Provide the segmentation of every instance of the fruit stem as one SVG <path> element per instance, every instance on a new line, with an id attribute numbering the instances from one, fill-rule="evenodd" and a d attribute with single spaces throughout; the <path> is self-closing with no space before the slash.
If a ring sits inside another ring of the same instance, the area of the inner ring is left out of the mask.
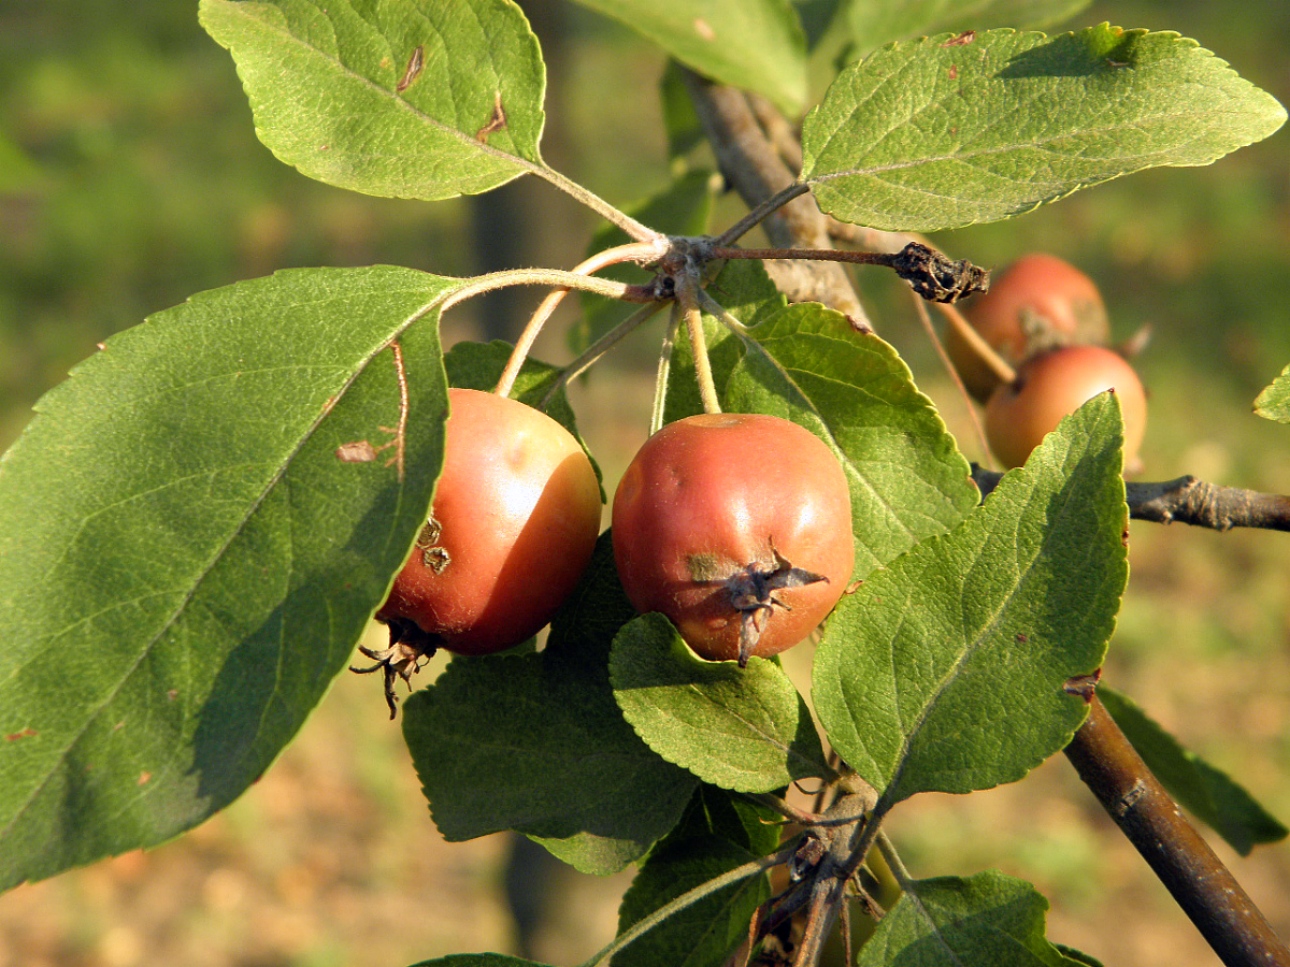
<path id="1" fill-rule="evenodd" d="M 656 383 L 649 431 L 651 436 L 663 427 L 665 414 L 667 390 L 670 373 L 671 360 L 681 317 L 681 311 L 679 305 L 673 302 L 668 325 L 662 343 L 656 377 Z"/>
<path id="2" fill-rule="evenodd" d="M 943 342 L 937 334 L 924 300 L 914 295 L 912 299 L 918 317 L 945 370 L 954 384 L 962 401 L 985 461 L 990 461 L 992 457 L 982 423 L 961 376 L 946 352 Z"/>
<path id="3" fill-rule="evenodd" d="M 699 306 L 705 312 L 717 319 L 738 336 L 745 337 L 749 335 L 749 329 L 745 325 L 711 297 L 706 291 L 701 289 L 698 293 Z"/>
<path id="4" fill-rule="evenodd" d="M 509 396 L 524 362 L 544 324 L 570 291 L 568 286 L 555 289 L 542 300 L 523 330 L 502 373 L 494 392 L 501 397 Z M 573 274 L 587 276 L 608 266 L 625 262 L 645 263 L 659 258 L 667 251 L 667 238 L 657 235 L 652 241 L 636 242 L 604 250 L 583 261 L 571 270 Z"/>
<path id="5" fill-rule="evenodd" d="M 551 401 L 559 390 L 588 369 L 619 341 L 650 318 L 662 308 L 662 303 L 653 303 L 642 306 L 604 335 L 597 340 L 562 370 L 558 378 L 539 403 L 539 409 L 546 410 Z"/>
<path id="6" fill-rule="evenodd" d="M 705 413 L 718 414 L 722 412 L 708 354 L 701 312 L 699 308 L 697 295 L 698 287 L 693 277 L 687 272 L 678 277 L 676 291 L 677 299 L 683 311 L 693 355 L 698 386 Z"/>
<path id="7" fill-rule="evenodd" d="M 984 339 L 956 307 L 938 302 L 937 307 L 946 318 L 948 323 L 990 369 L 995 376 L 1005 384 L 1012 384 L 1016 379 L 1016 371 Z"/>

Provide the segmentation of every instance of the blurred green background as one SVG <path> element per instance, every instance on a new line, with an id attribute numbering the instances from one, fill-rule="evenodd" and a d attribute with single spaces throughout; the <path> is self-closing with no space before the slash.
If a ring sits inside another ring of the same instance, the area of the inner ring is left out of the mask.
<path id="1" fill-rule="evenodd" d="M 372 199 L 314 183 L 274 160 L 258 142 L 229 57 L 196 26 L 195 4 L 169 0 L 12 0 L 0 5 L 0 450 L 29 421 L 31 405 L 104 338 L 197 291 L 290 266 L 396 263 L 454 275 L 525 263 L 568 267 L 580 258 L 595 221 L 547 187 L 524 179 L 485 197 L 433 204 Z M 448 846 L 436 836 L 399 737 L 370 681 L 345 676 L 267 777 L 232 808 L 188 836 L 148 854 L 137 853 L 0 896 L 0 964 L 397 965 L 458 950 L 515 950 L 513 926 L 502 900 L 505 838 Z M 1280 492 L 1290 489 L 1290 430 L 1252 417 L 1250 401 L 1290 360 L 1290 136 L 1284 131 L 1209 168 L 1155 170 L 1090 190 L 1016 221 L 940 236 L 952 253 L 995 267 L 1028 250 L 1050 250 L 1078 264 L 1102 285 L 1118 339 L 1149 323 L 1156 335 L 1138 362 L 1153 401 L 1144 459 L 1149 480 L 1193 473 L 1216 482 Z M 1267 533 L 1219 534 L 1135 523 L 1131 544 L 1132 579 L 1106 676 L 1195 749 L 1238 777 L 1284 822 L 1290 813 L 1290 536 Z M 969 797 L 923 796 L 895 813 L 892 832 L 919 876 L 995 867 L 1034 880 L 1053 900 L 1050 935 L 1120 965 L 1212 964 L 1212 955 L 1058 756 L 1021 784 Z M 558 168 L 620 206 L 666 184 L 669 174 L 655 88 L 664 58 L 620 27 L 556 0 L 523 3 L 543 43 L 551 72 L 545 156 Z M 1077 20 L 1176 30 L 1199 40 L 1255 83 L 1290 104 L 1290 5 L 1283 0 L 1134 2 L 1098 3 Z M 613 481 L 645 434 L 655 346 L 642 336 L 614 355 L 574 395 L 587 434 Z M 606 883 L 568 874 L 537 892 L 551 900 L 534 952 L 554 963 L 573 963 L 610 937 L 623 876 Z M 901 290 L 880 273 L 856 277 L 881 334 L 899 347 L 973 459 L 981 458 L 965 416 Z M 1290 937 L 1290 847 L 1277 844 L 1243 860 L 1216 844 L 1283 936 Z M 514 337 L 532 292 L 457 308 L 444 323 L 447 338 Z M 568 357 L 556 332 L 540 352 L 557 363 Z M 726 198 L 718 217 L 730 221 L 739 205 Z"/>

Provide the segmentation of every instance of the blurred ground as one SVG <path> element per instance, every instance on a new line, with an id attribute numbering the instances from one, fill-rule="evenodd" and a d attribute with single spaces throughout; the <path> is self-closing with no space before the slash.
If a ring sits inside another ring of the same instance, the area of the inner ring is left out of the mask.
<path id="1" fill-rule="evenodd" d="M 363 198 L 307 181 L 259 147 L 228 57 L 198 30 L 192 5 L 160 0 L 53 0 L 0 7 L 0 133 L 24 149 L 35 174 L 0 202 L 0 448 L 15 439 L 33 402 L 101 339 L 199 290 L 292 265 L 395 263 L 466 275 L 490 263 L 461 239 L 490 245 L 489 219 L 525 217 L 509 251 L 514 264 L 570 265 L 578 259 L 594 224 L 547 188 L 522 181 L 497 193 L 494 209 L 469 200 L 431 205 Z M 0 965 L 391 966 L 454 952 L 516 949 L 502 894 L 507 838 L 446 845 L 435 833 L 396 725 L 389 723 L 375 682 L 344 675 L 277 764 L 236 805 L 176 842 L 18 889 L 0 898 Z M 1016 221 L 939 238 L 953 253 L 997 266 L 1031 248 L 1056 252 L 1079 264 L 1102 285 L 1119 338 L 1150 322 L 1157 336 L 1139 363 L 1153 400 L 1144 458 L 1150 480 L 1191 473 L 1225 484 L 1290 491 L 1290 430 L 1250 416 L 1251 399 L 1290 359 L 1290 136 L 1285 131 L 1210 168 L 1148 172 L 1089 191 Z M 1134 523 L 1131 542 L 1132 577 L 1106 676 L 1188 744 L 1237 777 L 1283 821 L 1290 820 L 1290 540 L 1280 533 L 1210 533 Z M 922 796 L 895 811 L 891 831 L 915 874 L 968 873 L 993 866 L 1034 881 L 1053 903 L 1050 935 L 1121 967 L 1212 965 L 1213 955 L 1058 756 L 1021 783 L 968 797 Z M 547 158 L 612 201 L 624 204 L 667 179 L 652 89 L 662 59 L 620 30 L 568 6 L 530 5 L 553 65 Z M 1186 0 L 1170 3 L 1103 3 L 1079 20 L 1176 29 L 1201 41 L 1284 102 L 1290 101 L 1290 6 L 1279 0 L 1232 5 Z M 627 344 L 573 396 L 583 427 L 612 484 L 644 435 L 655 345 L 644 335 Z M 565 871 L 541 891 L 557 900 L 532 953 L 555 964 L 575 964 L 611 937 L 624 876 L 602 881 Z M 858 278 L 882 333 L 901 350 L 972 458 L 980 458 L 967 422 L 901 292 L 872 272 Z M 1243 860 L 1209 837 L 1283 936 L 1290 939 L 1290 845 L 1265 847 Z M 495 300 L 446 321 L 446 337 L 516 334 L 521 307 Z M 555 362 L 569 358 L 555 333 L 538 354 Z"/>

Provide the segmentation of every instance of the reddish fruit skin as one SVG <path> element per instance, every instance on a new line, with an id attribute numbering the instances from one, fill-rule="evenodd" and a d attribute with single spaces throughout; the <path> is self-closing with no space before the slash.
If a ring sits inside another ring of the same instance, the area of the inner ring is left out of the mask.
<path id="1" fill-rule="evenodd" d="M 1094 282 L 1080 270 L 1056 256 L 1034 252 L 1015 261 L 992 280 L 990 291 L 971 302 L 963 313 L 990 346 L 1014 367 L 1037 350 L 1050 349 L 1056 344 L 1106 344 L 1110 336 L 1106 310 L 1100 293 Z M 1000 381 L 952 327 L 946 330 L 945 348 L 971 395 L 984 403 Z"/>
<path id="2" fill-rule="evenodd" d="M 850 581 L 854 560 L 849 487 L 840 462 L 820 439 L 795 423 L 761 414 L 707 414 L 667 424 L 644 444 L 623 476 L 613 502 L 612 530 L 617 571 L 629 599 L 640 612 L 660 611 L 670 619 L 696 653 L 709 660 L 734 660 L 739 654 L 741 614 L 732 606 L 729 591 L 713 582 L 695 581 L 691 568 L 742 568 L 754 562 L 774 562 L 772 547 L 793 566 L 825 576 L 827 580 L 775 592 L 792 610 L 776 608 L 764 618 L 762 633 L 751 656 L 768 657 L 799 643 L 829 614 Z"/>
<path id="3" fill-rule="evenodd" d="M 499 652 L 523 641 L 545 626 L 573 589 L 591 556 L 599 530 L 601 506 L 599 486 L 592 465 L 574 437 L 550 417 L 517 401 L 480 391 L 450 388 L 450 416 L 446 425 L 445 466 L 436 488 L 431 515 L 440 526 L 429 563 L 442 560 L 441 547 L 448 559 L 439 574 L 430 566 L 421 540 L 401 571 L 377 617 L 386 620 L 406 617 L 437 638 L 439 646 L 460 654 L 477 655 Z"/>
<path id="4" fill-rule="evenodd" d="M 986 406 L 985 427 L 990 448 L 1006 467 L 1020 466 L 1047 433 L 1054 429 L 1060 420 L 1095 395 L 1112 388 L 1116 391 L 1123 416 L 1125 432 L 1124 450 L 1126 463 L 1135 457 L 1144 436 L 1147 412 L 1145 392 L 1133 368 L 1115 352 L 1099 346 L 1070 346 L 1034 357 L 1019 368 L 1017 383 L 997 387 Z"/>

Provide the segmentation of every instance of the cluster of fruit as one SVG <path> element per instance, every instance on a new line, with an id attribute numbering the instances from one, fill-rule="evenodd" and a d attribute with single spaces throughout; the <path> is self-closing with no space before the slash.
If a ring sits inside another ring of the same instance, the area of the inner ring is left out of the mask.
<path id="1" fill-rule="evenodd" d="M 1040 441 L 1064 417 L 1097 394 L 1113 388 L 1119 399 L 1125 427 L 1125 463 L 1135 459 L 1146 426 L 1146 398 L 1141 382 L 1127 360 L 1107 346 L 1110 335 L 1105 306 L 1095 283 L 1077 268 L 1054 256 L 1037 253 L 1022 257 L 1000 273 L 988 293 L 975 299 L 965 310 L 969 322 L 996 353 L 1017 370 L 1015 380 L 1005 384 L 955 328 L 947 329 L 945 347 L 971 396 L 985 404 L 985 432 L 994 455 L 1008 468 L 1021 465 Z"/>
<path id="2" fill-rule="evenodd" d="M 759 414 L 707 414 L 670 423 L 648 440 L 626 471 L 614 497 L 612 523 L 615 559 L 624 590 L 638 611 L 665 613 L 698 654 L 717 661 L 771 656 L 803 640 L 833 608 L 849 582 L 854 561 L 849 487 L 839 460 L 822 440 L 791 421 Z M 435 492 L 432 515 L 378 615 L 392 630 L 389 652 L 369 653 L 387 672 L 407 678 L 422 655 L 439 648 L 468 655 L 491 654 L 521 643 L 546 625 L 573 589 L 592 554 L 600 524 L 599 486 L 592 465 L 575 438 L 561 425 L 536 409 L 492 393 L 452 388 L 444 467 Z"/>
<path id="3" fill-rule="evenodd" d="M 615 562 L 625 593 L 639 612 L 663 612 L 697 654 L 714 661 L 770 657 L 804 640 L 832 609 L 850 581 L 854 560 L 849 487 L 839 460 L 822 440 L 793 422 L 760 414 L 705 414 L 667 424 L 641 447 L 617 488 L 611 513 Z M 378 615 L 391 629 L 391 649 L 370 654 L 387 673 L 387 697 L 394 673 L 407 679 L 424 656 L 438 648 L 469 655 L 493 654 L 526 640 L 548 623 L 576 585 L 594 550 L 600 523 L 599 485 L 591 463 L 573 434 L 540 411 L 508 398 L 476 390 L 451 389 L 445 463 L 429 520 Z M 1002 382 L 953 328 L 946 347 L 970 392 L 986 405 L 986 430 L 992 450 L 1007 466 L 1019 466 L 1048 431 L 1087 399 L 1111 387 L 1119 394 L 1126 427 L 1126 458 L 1136 453 L 1145 425 L 1145 393 L 1131 367 L 1111 349 L 1105 308 L 1096 287 L 1083 273 L 1051 255 L 1030 255 L 1018 261 L 968 311 L 968 318 L 987 343 L 1017 371 L 1013 382 Z"/>

